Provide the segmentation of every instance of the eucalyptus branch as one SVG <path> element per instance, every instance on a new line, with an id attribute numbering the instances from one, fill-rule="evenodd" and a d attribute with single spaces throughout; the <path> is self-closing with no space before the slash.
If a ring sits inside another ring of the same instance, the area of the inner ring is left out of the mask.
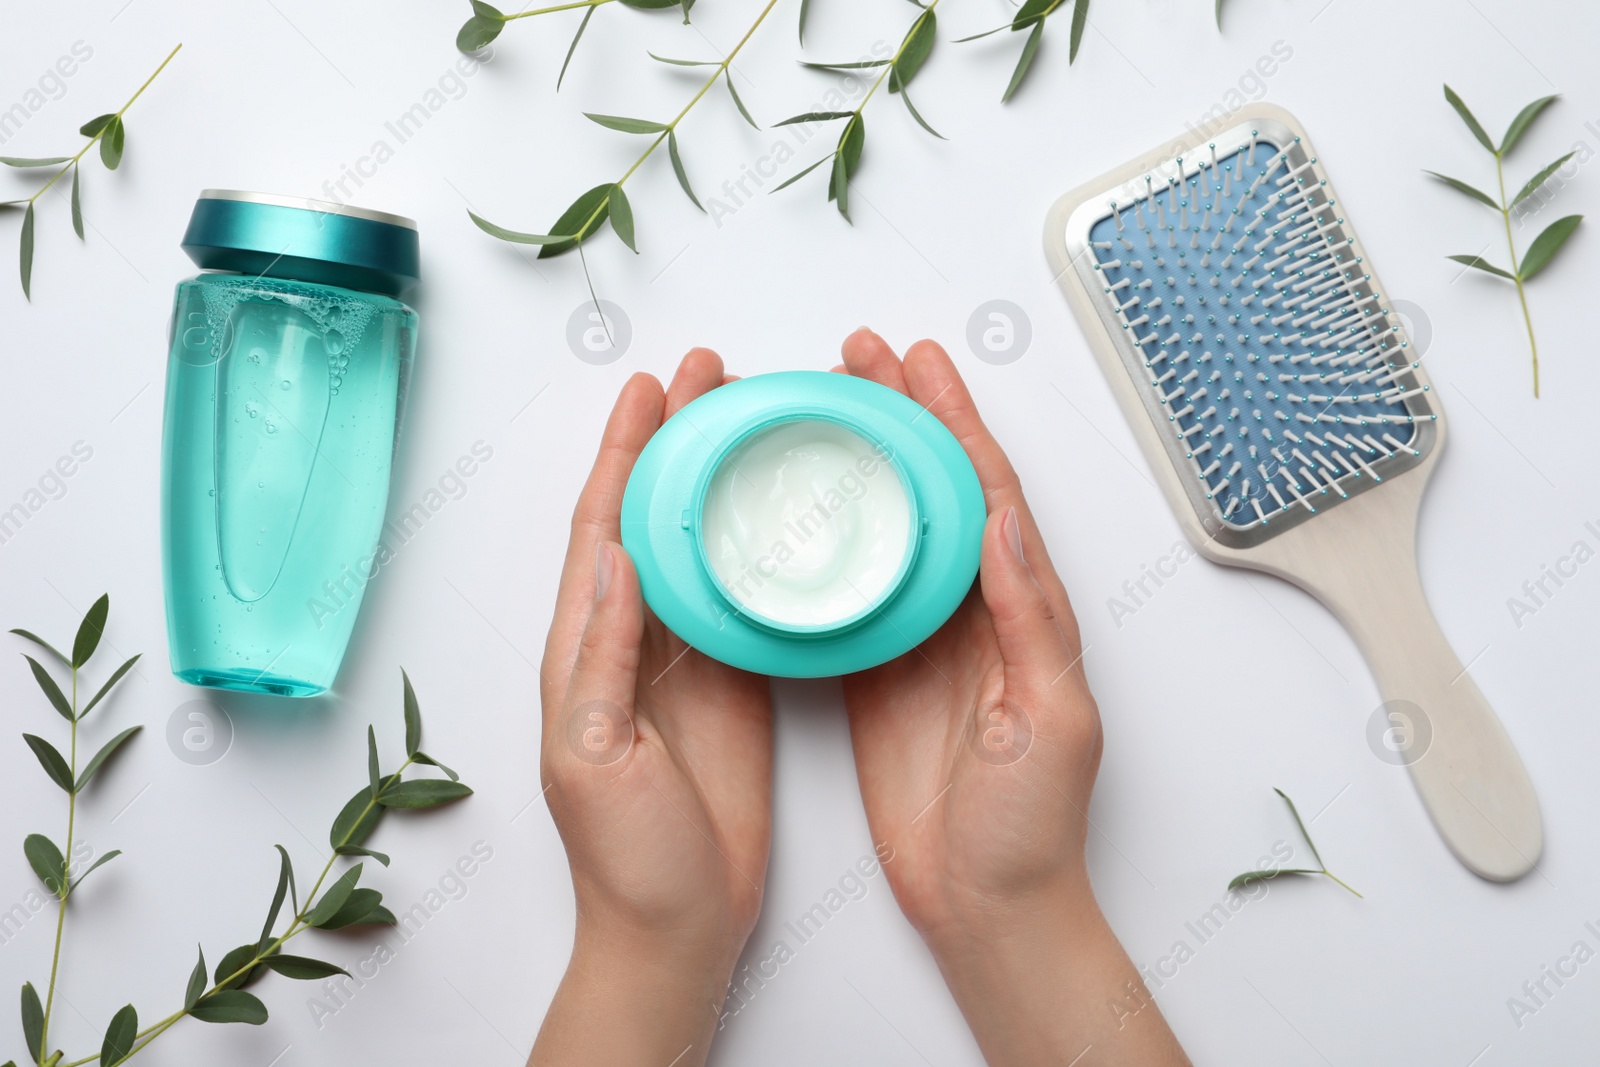
<path id="1" fill-rule="evenodd" d="M 289 852 L 279 844 L 279 877 L 260 936 L 224 954 L 209 980 L 203 949 L 189 977 L 181 1008 L 141 1030 L 133 1004 L 119 1008 L 106 1027 L 100 1052 L 63 1063 L 63 1051 L 50 1049 L 49 1034 L 60 969 L 61 948 L 68 902 L 82 880 L 121 851 L 108 851 L 80 874 L 69 869 L 78 797 L 99 769 L 141 726 L 127 728 L 103 745 L 79 772 L 77 757 L 78 725 L 137 662 L 138 655 L 124 662 L 85 705 L 79 706 L 79 674 L 99 645 L 109 610 L 109 597 L 101 596 L 80 623 L 70 658 L 30 631 L 11 631 L 42 648 L 71 671 L 70 697 L 37 659 L 26 657 L 37 684 L 55 710 L 70 722 L 70 755 L 64 758 L 50 742 L 29 733 L 23 736 L 49 777 L 68 794 L 66 853 L 45 835 L 29 834 L 23 847 L 31 868 L 59 902 L 49 982 L 43 1002 L 31 982 L 22 986 L 22 1024 L 29 1060 L 36 1067 L 79 1067 L 97 1061 L 104 1067 L 123 1064 L 187 1016 L 208 1023 L 264 1024 L 269 1016 L 265 1004 L 244 989 L 271 971 L 292 979 L 315 980 L 349 973 L 333 963 L 281 951 L 290 940 L 311 928 L 333 930 L 355 925 L 394 925 L 397 920 L 376 889 L 357 887 L 367 857 L 387 867 L 390 857 L 364 846 L 389 810 L 431 808 L 472 794 L 455 772 L 421 750 L 421 710 L 409 679 L 402 670 L 406 758 L 394 772 L 382 774 L 375 731 L 368 727 L 367 783 L 339 810 L 328 836 L 332 852 L 301 905 Z M 405 772 L 415 766 L 437 767 L 446 778 L 404 778 Z M 363 857 L 329 882 L 329 878 L 341 857 Z M 280 932 L 274 932 L 286 898 L 290 902 L 289 920 Z"/>
<path id="2" fill-rule="evenodd" d="M 1073 9 L 1069 41 L 1069 65 L 1075 61 L 1086 25 L 1090 0 L 1027 0 L 1010 22 L 994 29 L 959 39 L 956 43 L 972 41 L 1005 31 L 1018 32 L 1025 29 L 1030 29 L 1012 76 L 1002 97 L 1002 103 L 1008 102 L 1019 88 L 1030 69 L 1041 42 L 1047 18 L 1071 1 Z M 1220 8 L 1221 0 L 1217 0 L 1217 15 L 1220 27 Z"/>
<path id="3" fill-rule="evenodd" d="M 469 0 L 474 13 L 458 31 L 456 42 L 459 51 L 470 53 L 478 51 L 497 39 L 507 23 L 529 17 L 582 9 L 585 14 L 569 47 L 557 81 L 558 90 L 576 47 L 597 8 L 614 0 L 579 0 L 507 14 L 482 0 Z M 695 0 L 619 0 L 624 6 L 642 10 L 680 9 L 684 24 L 689 24 L 689 12 Z"/>
<path id="4" fill-rule="evenodd" d="M 102 162 L 108 170 L 116 170 L 120 164 L 126 145 L 126 129 L 123 116 L 183 47 L 180 42 L 118 111 L 98 116 L 83 125 L 78 132 L 89 139 L 73 156 L 30 158 L 0 156 L 0 164 L 25 169 L 61 166 L 32 196 L 22 199 L 0 202 L 0 208 L 22 206 L 24 210 L 20 247 L 20 279 L 25 296 L 31 300 L 31 278 L 34 253 L 34 231 L 35 203 L 69 171 L 73 173 L 70 200 L 73 226 L 78 238 L 84 238 L 79 181 L 79 163 L 91 148 L 99 143 Z"/>
<path id="5" fill-rule="evenodd" d="M 1248 871 L 1233 878 L 1228 885 L 1230 892 L 1244 885 L 1271 880 L 1285 875 L 1324 875 L 1360 899 L 1361 894 L 1331 872 L 1322 859 L 1303 822 L 1293 801 L 1282 790 L 1275 787 L 1274 791 L 1285 801 L 1304 840 L 1319 865 L 1317 869 L 1303 868 L 1291 869 L 1279 868 Z"/>
<path id="6" fill-rule="evenodd" d="M 1582 220 L 1582 215 L 1571 215 L 1558 219 L 1533 239 L 1520 263 L 1511 226 L 1511 211 L 1532 197 L 1575 153 L 1570 152 L 1544 167 L 1525 183 L 1514 198 L 1507 199 L 1504 171 L 1504 160 L 1532 123 L 1558 96 L 1552 95 L 1540 98 L 1524 107 L 1513 120 L 1497 147 L 1464 102 L 1449 86 L 1444 85 L 1444 96 L 1480 144 L 1495 157 L 1498 188 L 1498 200 L 1463 182 L 1433 171 L 1425 172 L 1454 189 L 1500 213 L 1504 228 L 1511 269 L 1507 271 L 1476 255 L 1459 254 L 1446 257 L 1465 266 L 1514 282 L 1530 344 L 1534 397 L 1540 396 L 1538 351 L 1524 284 L 1546 267 L 1575 231 Z"/>

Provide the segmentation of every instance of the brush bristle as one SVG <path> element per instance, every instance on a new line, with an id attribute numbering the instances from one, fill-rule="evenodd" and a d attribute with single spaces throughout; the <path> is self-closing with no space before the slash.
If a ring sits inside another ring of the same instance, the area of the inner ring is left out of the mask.
<path id="1" fill-rule="evenodd" d="M 1380 482 L 1391 459 L 1413 452 L 1417 421 L 1436 417 L 1411 401 L 1428 389 L 1411 374 L 1416 367 L 1402 333 L 1380 302 L 1316 164 L 1296 139 L 1282 149 L 1252 132 L 1248 141 L 1225 151 L 1213 143 L 1146 176 L 1133 203 L 1108 201 L 1108 214 L 1090 228 L 1090 246 L 1102 292 L 1148 372 L 1142 384 L 1152 390 L 1217 515 L 1236 528 L 1261 524 L 1296 506 L 1315 512 L 1325 498 L 1346 498 L 1355 482 Z"/>

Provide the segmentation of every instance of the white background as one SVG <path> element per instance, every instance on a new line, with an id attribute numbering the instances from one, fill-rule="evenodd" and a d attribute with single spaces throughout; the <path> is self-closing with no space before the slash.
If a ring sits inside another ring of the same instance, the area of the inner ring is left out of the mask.
<path id="1" fill-rule="evenodd" d="M 831 366 L 847 332 L 870 323 L 899 347 L 927 335 L 947 344 L 1016 465 L 1078 609 L 1107 735 L 1088 849 L 1099 899 L 1136 962 L 1151 966 L 1183 939 L 1195 953 L 1157 996 L 1198 1063 L 1495 1065 L 1587 1061 L 1600 1034 L 1600 962 L 1589 962 L 1518 1028 L 1506 1001 L 1600 925 L 1595 706 L 1600 562 L 1590 562 L 1518 629 L 1506 602 L 1600 523 L 1592 432 L 1600 372 L 1590 314 L 1600 246 L 1589 222 L 1531 293 L 1544 361 L 1544 399 L 1531 398 L 1526 338 L 1511 289 L 1485 276 L 1462 277 L 1446 253 L 1505 254 L 1496 216 L 1422 176 L 1428 167 L 1492 188 L 1492 163 L 1441 99 L 1448 79 L 1497 135 L 1527 100 L 1562 91 L 1510 162 L 1514 183 L 1577 144 L 1600 151 L 1599 17 L 1590 5 L 1502 0 L 1231 0 L 1220 36 L 1207 0 L 1097 3 L 1076 65 L 1066 65 L 1067 15 L 1052 20 L 1031 79 L 1009 106 L 999 102 L 1021 35 L 952 44 L 1008 17 L 1002 0 L 949 0 L 915 100 L 949 142 L 928 138 L 887 93 L 872 101 L 853 229 L 824 202 L 822 173 L 714 221 L 690 207 L 661 157 L 630 179 L 642 255 L 603 234 L 589 253 L 597 287 L 631 319 L 632 347 L 608 367 L 575 358 L 565 325 L 587 297 L 576 257 L 536 263 L 472 228 L 466 206 L 514 228 L 542 230 L 579 191 L 622 174 L 642 142 L 589 124 L 582 110 L 670 118 L 699 82 L 644 55 L 719 56 L 754 17 L 755 0 L 703 0 L 694 25 L 609 4 L 597 12 L 558 96 L 554 77 L 578 16 L 552 15 L 511 25 L 486 66 L 357 192 L 356 203 L 417 217 L 425 255 L 423 338 L 390 514 L 410 507 L 478 440 L 495 454 L 371 587 L 335 695 L 304 702 L 203 693 L 167 673 L 158 549 L 158 461 L 171 286 L 194 271 L 177 245 L 200 188 L 233 187 L 317 196 L 451 69 L 466 3 L 95 0 L 9 6 L 0 40 L 0 108 L 19 100 L 77 40 L 94 55 L 2 150 L 24 156 L 76 151 L 80 122 L 118 106 L 178 40 L 185 49 L 132 111 L 123 169 L 85 168 L 86 243 L 73 238 L 64 197 L 42 201 L 33 303 L 24 303 L 11 268 L 20 217 L 0 219 L 0 507 L 10 507 L 80 439 L 94 455 L 0 552 L 0 627 L 23 626 L 65 642 L 92 599 L 109 590 L 114 610 L 98 672 L 138 650 L 146 659 L 87 729 L 91 743 L 130 723 L 147 729 L 85 797 L 78 836 L 96 851 L 126 850 L 74 899 L 54 1034 L 77 1056 L 98 1050 L 101 1026 L 129 998 L 151 1020 L 176 1007 L 199 939 L 211 961 L 258 930 L 283 842 L 303 873 L 321 866 L 330 816 L 363 779 L 364 728 L 375 721 L 389 762 L 400 749 L 400 665 L 418 684 L 433 749 L 478 789 L 463 805 L 386 824 L 373 843 L 396 857 L 370 879 L 399 911 L 417 902 L 480 839 L 494 856 L 336 1015 L 314 1022 L 309 986 L 274 977 L 260 988 L 274 1015 L 261 1029 L 183 1024 L 147 1054 L 149 1063 L 522 1062 L 567 958 L 573 915 L 564 854 L 537 790 L 536 672 L 571 507 L 616 388 L 636 369 L 666 376 L 690 345 L 715 346 L 737 373 Z M 1484 884 L 1457 865 L 1433 832 L 1404 772 L 1375 758 L 1364 731 L 1379 697 L 1348 637 L 1317 604 L 1283 583 L 1194 561 L 1120 628 L 1106 603 L 1180 537 L 1039 252 L 1043 212 L 1058 194 L 1178 134 L 1241 82 L 1305 122 L 1391 294 L 1420 306 L 1433 331 L 1428 360 L 1453 436 L 1424 509 L 1420 560 L 1440 621 L 1517 742 L 1543 802 L 1548 847 L 1537 872 L 1509 888 Z M 718 1036 L 714 1064 L 978 1064 L 980 1057 L 932 962 L 878 876 Z M 747 958 L 755 961 L 870 848 L 836 682 L 778 683 L 776 821 L 765 913 Z M 0 907 L 24 901 L 34 885 L 19 844 L 30 830 L 63 837 L 64 805 L 16 733 L 64 733 L 16 656 L 2 665 Z M 1278 840 L 1299 844 L 1274 784 L 1298 799 L 1327 861 L 1365 900 L 1322 879 L 1278 885 L 1203 946 L 1187 928 Z M 785 0 L 736 64 L 742 95 L 763 124 L 814 107 L 837 78 L 795 66 L 795 2 Z M 683 154 L 704 200 L 773 151 L 785 132 L 748 128 L 719 89 L 683 123 Z M 890 0 L 814 0 L 807 56 L 840 61 L 897 40 L 915 12 Z M 1033 343 L 1009 366 L 982 364 L 964 342 L 969 315 L 995 297 L 1026 309 Z M 164 738 L 175 709 L 202 698 L 227 711 L 232 749 L 209 767 L 181 763 Z M 53 923 L 47 908 L 0 946 L 0 990 L 46 980 Z M 1600 176 L 1582 167 L 1519 242 L 1562 213 L 1600 211 Z M 383 933 L 322 938 L 305 949 L 354 966 Z M 1245 75 L 1280 40 L 1293 52 L 1260 87 Z M 24 1051 L 13 1007 L 0 1009 L 0 1059 Z M 0 198 L 32 192 L 32 174 L 0 174 Z"/>

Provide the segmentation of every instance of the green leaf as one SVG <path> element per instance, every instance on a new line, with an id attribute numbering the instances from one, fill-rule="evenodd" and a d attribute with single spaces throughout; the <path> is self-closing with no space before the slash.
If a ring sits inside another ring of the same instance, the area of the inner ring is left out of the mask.
<path id="1" fill-rule="evenodd" d="M 539 251 L 538 258 L 550 258 L 572 250 L 582 241 L 593 235 L 608 218 L 610 183 L 603 183 L 592 188 L 579 196 L 560 217 L 552 228 L 552 234 L 567 235 L 564 240 L 547 244 Z"/>
<path id="2" fill-rule="evenodd" d="M 501 240 L 514 243 L 540 245 L 550 245 L 572 240 L 570 236 L 533 234 L 509 230 L 487 221 L 469 210 L 469 215 L 477 226 L 484 231 Z"/>
<path id="3" fill-rule="evenodd" d="M 369 723 L 368 732 L 368 766 L 370 795 L 375 798 L 381 789 L 380 778 L 379 761 L 374 728 Z"/>
<path id="4" fill-rule="evenodd" d="M 1316 860 L 1325 870 L 1326 866 L 1309 835 L 1294 803 L 1282 790 L 1274 787 L 1274 791 L 1285 801 L 1302 835 Z"/>
<path id="5" fill-rule="evenodd" d="M 268 1013 L 264 1004 L 252 994 L 238 989 L 228 989 L 213 993 L 200 1000 L 189 1012 L 192 1017 L 205 1023 L 243 1023 L 251 1025 L 261 1025 L 267 1021 Z"/>
<path id="6" fill-rule="evenodd" d="M 1444 88 L 1445 97 L 1480 143 L 1492 153 L 1499 154 L 1495 146 L 1481 125 L 1458 95 L 1446 84 Z"/>
<path id="7" fill-rule="evenodd" d="M 71 665 L 76 668 L 82 668 L 93 655 L 102 637 L 109 610 L 109 597 L 104 593 L 90 608 L 81 623 L 76 634 Z"/>
<path id="8" fill-rule="evenodd" d="M 874 59 L 876 60 L 830 63 L 811 61 L 800 61 L 800 65 L 806 68 L 816 70 L 842 71 L 878 68 L 886 66 L 892 61 L 888 59 Z"/>
<path id="9" fill-rule="evenodd" d="M 1467 184 L 1451 177 L 1426 169 L 1424 172 L 1462 193 L 1484 204 L 1497 211 L 1501 210 L 1500 205 L 1493 199 L 1486 194 Z"/>
<path id="10" fill-rule="evenodd" d="M 927 132 L 940 139 L 947 139 L 941 134 L 932 128 L 923 118 L 914 106 L 907 91 L 902 86 L 901 97 L 907 109 L 916 122 Z"/>
<path id="11" fill-rule="evenodd" d="M 650 134 L 662 132 L 668 129 L 667 125 L 656 121 L 592 113 L 585 112 L 585 117 L 602 126 L 616 131 L 634 134 Z"/>
<path id="12" fill-rule="evenodd" d="M 1009 23 L 981 33 L 957 39 L 952 43 L 965 43 L 987 37 L 1003 31 L 1017 28 Z"/>
<path id="13" fill-rule="evenodd" d="M 1069 41 L 1069 65 L 1074 62 L 1079 50 L 1086 23 L 1090 0 L 1076 0 L 1071 25 Z"/>
<path id="14" fill-rule="evenodd" d="M 1244 885 L 1273 879 L 1285 875 L 1295 875 L 1299 874 L 1318 875 L 1325 872 L 1313 869 L 1269 869 L 1265 870 L 1253 870 L 1237 876 L 1228 883 L 1228 890 L 1234 890 Z"/>
<path id="15" fill-rule="evenodd" d="M 852 118 L 855 112 L 841 111 L 832 111 L 828 112 L 812 112 L 800 114 L 774 123 L 774 127 L 796 124 L 808 123 Z"/>
<path id="16" fill-rule="evenodd" d="M 761 128 L 747 108 L 736 90 L 730 70 L 725 69 L 723 75 L 730 95 L 740 113 L 751 127 L 759 130 Z"/>
<path id="17" fill-rule="evenodd" d="M 1008 102 L 1023 82 L 1037 52 L 1044 25 L 1043 20 L 1035 24 L 1026 41 L 1010 81 L 1002 97 L 1002 103 Z"/>
<path id="18" fill-rule="evenodd" d="M 116 752 L 123 743 L 143 728 L 137 725 L 122 731 L 105 744 L 91 759 L 79 776 L 74 791 L 81 790 L 109 757 Z"/>
<path id="19" fill-rule="evenodd" d="M 701 210 L 705 210 L 693 191 L 680 155 L 675 131 L 669 133 L 668 142 L 669 155 L 675 175 L 683 191 L 695 206 Z M 414 750 L 412 754 L 414 758 L 416 754 Z"/>
<path id="20" fill-rule="evenodd" d="M 419 751 L 413 755 L 413 761 L 419 764 L 437 767 L 442 771 L 453 781 L 459 781 L 459 776 L 455 771 L 428 755 Z"/>
<path id="21" fill-rule="evenodd" d="M 667 57 L 646 51 L 649 56 L 659 62 L 671 65 L 689 67 L 720 66 L 719 61 L 712 61 L 686 60 Z"/>
<path id="22" fill-rule="evenodd" d="M 420 747 L 422 732 L 422 723 L 419 703 L 407 673 L 402 668 L 403 694 L 403 712 L 405 727 L 405 747 L 408 756 L 414 757 Z"/>
<path id="23" fill-rule="evenodd" d="M 186 1011 L 192 1008 L 206 989 L 207 981 L 207 970 L 202 948 L 197 944 L 198 961 L 195 967 L 192 971 L 187 984 L 184 1002 L 184 1007 Z"/>
<path id="24" fill-rule="evenodd" d="M 849 222 L 853 222 L 850 218 L 848 210 L 848 193 L 849 177 L 843 151 L 836 151 L 829 188 L 829 198 L 835 202 L 841 215 Z"/>
<path id="25" fill-rule="evenodd" d="M 1493 265 L 1486 260 L 1476 255 L 1451 255 L 1446 257 L 1451 260 L 1476 269 L 1510 280 L 1515 280 L 1513 275 Z"/>
<path id="26" fill-rule="evenodd" d="M 901 45 L 898 57 L 894 62 L 889 79 L 890 93 L 897 92 L 910 83 L 928 58 L 936 39 L 936 17 L 933 11 L 925 10 L 913 23 Z"/>
<path id="27" fill-rule="evenodd" d="M 793 184 L 812 171 L 833 159 L 833 154 L 814 163 L 782 182 L 771 191 L 775 193 Z"/>
<path id="28" fill-rule="evenodd" d="M 387 907 L 381 906 L 376 907 L 354 925 L 387 925 L 392 926 L 397 925 L 397 918 Z"/>
<path id="29" fill-rule="evenodd" d="M 487 18 L 505 19 L 503 13 L 497 8 L 483 0 L 468 0 L 476 15 Z"/>
<path id="30" fill-rule="evenodd" d="M 86 705 L 78 717 L 80 721 L 96 706 L 139 660 L 142 654 L 136 654 L 117 668 Z"/>
<path id="31" fill-rule="evenodd" d="M 100 140 L 100 153 L 102 162 L 108 170 L 116 170 L 121 161 L 125 143 L 125 124 L 121 118 L 114 118 L 102 134 Z"/>
<path id="32" fill-rule="evenodd" d="M 19 244 L 20 276 L 25 298 L 31 300 L 31 277 L 34 255 L 34 222 L 35 218 L 34 205 L 30 202 L 25 209 Z"/>
<path id="33" fill-rule="evenodd" d="M 1013 18 L 1010 28 L 1014 31 L 1018 31 L 1030 25 L 1040 22 L 1060 6 L 1063 0 L 1026 0 Z"/>
<path id="34" fill-rule="evenodd" d="M 506 21 L 505 17 L 499 10 L 480 0 L 472 0 L 473 16 L 459 30 L 456 40 L 457 50 L 468 53 L 476 52 L 497 38 L 502 31 Z"/>
<path id="35" fill-rule="evenodd" d="M 96 869 L 122 854 L 121 850 L 113 849 L 103 854 L 74 880 L 70 884 L 70 889 L 74 890 Z"/>
<path id="36" fill-rule="evenodd" d="M 362 856 L 372 858 L 376 860 L 386 867 L 391 863 L 390 857 L 386 854 L 355 845 L 343 845 L 334 850 L 336 854 L 348 856 Z"/>
<path id="37" fill-rule="evenodd" d="M 1512 201 L 1510 206 L 1514 207 L 1529 197 L 1540 187 L 1576 153 L 1570 152 L 1548 165 L 1535 174 L 1522 188 Z"/>
<path id="38" fill-rule="evenodd" d="M 44 1011 L 38 995 L 31 982 L 23 985 L 21 991 L 21 1017 L 25 1041 L 31 1059 L 36 1063 L 42 1058 L 43 1026 Z"/>
<path id="39" fill-rule="evenodd" d="M 576 32 L 569 45 L 560 70 L 556 87 L 559 92 L 567 70 L 576 48 L 584 33 L 596 9 L 596 6 L 589 6 Z"/>
<path id="40" fill-rule="evenodd" d="M 261 947 L 255 942 L 239 946 L 225 954 L 216 967 L 214 974 L 214 982 L 223 989 L 234 989 L 253 983 L 261 978 L 266 972 L 264 964 L 249 965 L 261 954 Z"/>
<path id="41" fill-rule="evenodd" d="M 382 898 L 378 891 L 370 888 L 359 888 L 353 890 L 344 904 L 331 915 L 314 925 L 321 929 L 328 930 L 340 929 L 364 922 L 373 911 L 381 906 Z"/>
<path id="42" fill-rule="evenodd" d="M 34 158 L 0 156 L 0 164 L 21 169 L 51 166 L 68 162 L 71 157 L 58 157 Z"/>
<path id="43" fill-rule="evenodd" d="M 610 219 L 614 230 L 625 245 L 636 254 L 638 252 L 635 241 L 634 220 L 630 203 L 621 185 L 612 185 L 610 197 Z"/>
<path id="44" fill-rule="evenodd" d="M 1221 20 L 1224 0 L 1215 0 L 1215 12 L 1214 10 L 1216 24 L 1219 32 L 1222 28 Z"/>
<path id="45" fill-rule="evenodd" d="M 74 792 L 71 772 L 66 761 L 50 743 L 42 738 L 32 734 L 24 733 L 23 737 L 36 756 L 39 762 L 53 781 L 70 794 Z"/>
<path id="46" fill-rule="evenodd" d="M 810 0 L 801 0 L 798 22 L 798 38 L 799 42 L 803 47 L 805 30 L 809 11 Z"/>
<path id="47" fill-rule="evenodd" d="M 79 166 L 74 166 L 70 197 L 71 217 L 75 233 L 81 239 L 85 237 L 81 205 L 80 182 L 80 170 Z"/>
<path id="48" fill-rule="evenodd" d="M 80 128 L 80 134 L 87 137 L 92 137 L 99 133 L 117 116 L 113 113 L 107 113 L 91 119 Z"/>
<path id="49" fill-rule="evenodd" d="M 316 904 L 306 915 L 308 925 L 321 926 L 336 915 L 346 902 L 355 888 L 361 874 L 363 863 L 357 863 L 341 875 L 322 895 Z"/>
<path id="50" fill-rule="evenodd" d="M 369 787 L 363 787 L 346 804 L 337 815 L 330 831 L 330 845 L 336 849 L 342 846 L 359 845 L 367 839 L 381 820 L 385 809 L 374 802 Z"/>
<path id="51" fill-rule="evenodd" d="M 1502 156 L 1508 155 L 1537 116 L 1559 97 L 1559 93 L 1537 99 L 1525 107 L 1513 120 L 1507 130 L 1501 143 L 1500 152 Z"/>
<path id="52" fill-rule="evenodd" d="M 395 783 L 384 790 L 379 796 L 378 802 L 387 808 L 424 809 L 460 799 L 472 794 L 473 790 L 461 782 L 435 779 L 418 779 Z"/>
<path id="53" fill-rule="evenodd" d="M 71 723 L 74 719 L 71 705 L 51 675 L 33 658 L 25 655 L 37 683 L 60 715 Z"/>
<path id="54" fill-rule="evenodd" d="M 24 851 L 30 867 L 49 891 L 58 897 L 62 896 L 66 888 L 66 868 L 65 861 L 59 849 L 49 838 L 39 834 L 30 834 L 24 840 Z"/>
<path id="55" fill-rule="evenodd" d="M 693 0 L 621 0 L 624 6 L 641 10 L 665 10 L 675 8 L 687 9 L 693 7 Z"/>
<path id="56" fill-rule="evenodd" d="M 316 980 L 337 975 L 350 976 L 347 971 L 333 964 L 307 957 L 291 955 L 275 955 L 265 960 L 265 965 L 273 971 L 291 979 L 302 980 Z"/>
<path id="57" fill-rule="evenodd" d="M 1536 237 L 1529 247 L 1521 264 L 1520 275 L 1523 281 L 1530 280 L 1544 269 L 1575 231 L 1582 220 L 1582 215 L 1572 215 L 1557 220 Z"/>
<path id="58" fill-rule="evenodd" d="M 280 845 L 274 845 L 280 853 L 280 871 L 273 898 L 258 943 L 259 949 L 264 952 L 272 941 L 271 932 L 280 913 L 281 907 L 293 881 L 292 863 L 286 850 Z M 294 913 L 298 913 L 297 901 L 294 901 Z"/>
<path id="59" fill-rule="evenodd" d="M 58 659 L 64 665 L 69 663 L 66 656 L 42 638 L 31 632 L 20 628 L 13 628 L 8 632 L 23 637 L 48 651 Z"/>
<path id="60" fill-rule="evenodd" d="M 99 1060 L 101 1067 L 113 1067 L 127 1059 L 133 1049 L 138 1029 L 137 1012 L 133 1005 L 128 1004 L 115 1013 L 105 1032 Z"/>

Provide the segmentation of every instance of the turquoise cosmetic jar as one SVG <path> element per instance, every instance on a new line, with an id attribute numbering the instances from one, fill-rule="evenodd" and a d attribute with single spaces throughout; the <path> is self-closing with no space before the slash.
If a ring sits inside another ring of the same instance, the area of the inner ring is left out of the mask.
<path id="1" fill-rule="evenodd" d="M 938 419 L 903 394 L 864 379 L 827 372 L 795 371 L 759 375 L 721 386 L 688 404 L 664 424 L 642 451 L 623 495 L 622 542 L 636 565 L 645 601 L 666 626 L 706 656 L 745 670 L 779 677 L 821 677 L 855 672 L 886 662 L 915 648 L 946 621 L 966 596 L 978 571 L 986 508 L 977 475 L 960 444 Z"/>

